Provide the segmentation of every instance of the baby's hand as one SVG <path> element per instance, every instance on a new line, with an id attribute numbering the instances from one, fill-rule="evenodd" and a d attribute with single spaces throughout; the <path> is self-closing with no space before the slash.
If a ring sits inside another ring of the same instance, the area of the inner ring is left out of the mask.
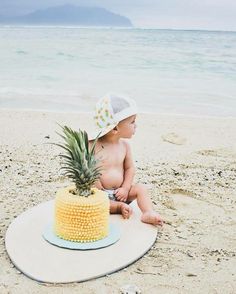
<path id="1" fill-rule="evenodd" d="M 128 197 L 128 194 L 129 190 L 125 188 L 121 187 L 117 189 L 116 189 L 114 194 L 115 194 L 116 199 L 123 202 L 127 202 L 126 201 Z"/>

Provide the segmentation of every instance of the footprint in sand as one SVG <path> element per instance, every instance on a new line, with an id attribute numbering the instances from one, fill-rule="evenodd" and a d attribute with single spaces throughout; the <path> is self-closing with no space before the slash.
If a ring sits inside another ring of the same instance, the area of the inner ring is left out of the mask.
<path id="1" fill-rule="evenodd" d="M 234 150 L 225 148 L 219 148 L 221 149 L 216 149 L 200 150 L 195 153 L 205 156 L 222 157 L 225 158 L 236 158 L 236 152 Z"/>
<path id="2" fill-rule="evenodd" d="M 188 196 L 186 191 L 186 194 L 176 193 L 172 193 L 168 196 L 171 199 L 174 210 L 177 215 L 182 221 L 178 228 L 176 232 L 176 237 L 182 239 L 186 239 L 190 243 L 197 245 L 197 244 L 201 247 L 205 247 L 209 248 L 213 250 L 216 248 L 222 248 L 222 243 L 225 248 L 232 248 L 232 242 L 235 242 L 235 227 L 236 226 L 232 225 L 234 220 L 232 214 L 230 219 L 228 214 L 225 212 L 224 208 L 217 204 L 211 203 L 207 200 L 201 199 L 196 199 Z M 177 192 L 176 188 L 173 192 Z M 225 224 L 229 224 L 227 228 Z"/>
<path id="3" fill-rule="evenodd" d="M 180 188 L 176 188 L 172 190 L 171 193 L 172 194 L 181 194 L 183 195 L 192 197 L 194 194 L 193 192 Z"/>
<path id="4" fill-rule="evenodd" d="M 212 220 L 212 218 L 216 218 L 223 214 L 224 214 L 224 210 L 220 207 L 210 203 L 203 201 L 205 200 L 200 200 L 190 197 L 194 194 L 186 190 L 178 189 L 174 189 L 169 197 L 170 197 L 171 200 L 174 208 L 181 214 L 183 218 L 188 219 L 199 219 L 203 220 L 210 217 Z M 209 216 L 209 212 L 210 210 L 210 214 Z"/>
<path id="5" fill-rule="evenodd" d="M 169 143 L 177 145 L 182 145 L 186 143 L 186 139 L 182 137 L 177 134 L 172 132 L 172 133 L 165 134 L 161 136 L 162 140 Z"/>

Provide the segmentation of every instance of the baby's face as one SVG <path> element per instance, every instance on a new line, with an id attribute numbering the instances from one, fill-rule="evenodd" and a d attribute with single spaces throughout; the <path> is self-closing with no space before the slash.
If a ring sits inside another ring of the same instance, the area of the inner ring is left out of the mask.
<path id="1" fill-rule="evenodd" d="M 133 115 L 121 121 L 118 125 L 118 131 L 121 138 L 130 138 L 134 135 L 136 128 L 136 115 Z"/>

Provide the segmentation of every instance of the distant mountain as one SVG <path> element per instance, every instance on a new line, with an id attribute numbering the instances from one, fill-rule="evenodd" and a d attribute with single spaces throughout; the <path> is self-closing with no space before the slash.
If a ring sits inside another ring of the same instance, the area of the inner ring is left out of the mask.
<path id="1" fill-rule="evenodd" d="M 126 17 L 113 13 L 103 8 L 95 7 L 83 7 L 71 5 L 64 5 L 62 6 L 52 7 L 42 10 L 37 10 L 33 12 L 26 15 L 21 16 L 9 17 L 0 16 L 0 23 L 5 24 L 19 24 L 42 25 L 72 25 L 95 26 L 114 26 L 131 27 L 132 25 L 131 21 Z"/>

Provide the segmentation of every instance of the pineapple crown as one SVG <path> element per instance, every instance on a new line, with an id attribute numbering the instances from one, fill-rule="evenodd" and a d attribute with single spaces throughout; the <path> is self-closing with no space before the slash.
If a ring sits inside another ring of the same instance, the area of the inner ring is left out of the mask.
<path id="1" fill-rule="evenodd" d="M 66 126 L 60 128 L 62 128 L 64 136 L 58 133 L 57 134 L 64 139 L 64 144 L 54 144 L 61 147 L 67 152 L 63 154 L 58 155 L 63 159 L 63 164 L 61 168 L 64 172 L 64 175 L 71 179 L 75 183 L 76 189 L 75 194 L 87 197 L 93 193 L 91 189 L 94 183 L 100 178 L 101 172 L 101 167 L 97 166 L 98 161 L 95 157 L 95 146 L 97 141 L 97 137 L 90 148 L 89 144 L 88 135 L 85 131 L 80 130 L 77 132 Z"/>

